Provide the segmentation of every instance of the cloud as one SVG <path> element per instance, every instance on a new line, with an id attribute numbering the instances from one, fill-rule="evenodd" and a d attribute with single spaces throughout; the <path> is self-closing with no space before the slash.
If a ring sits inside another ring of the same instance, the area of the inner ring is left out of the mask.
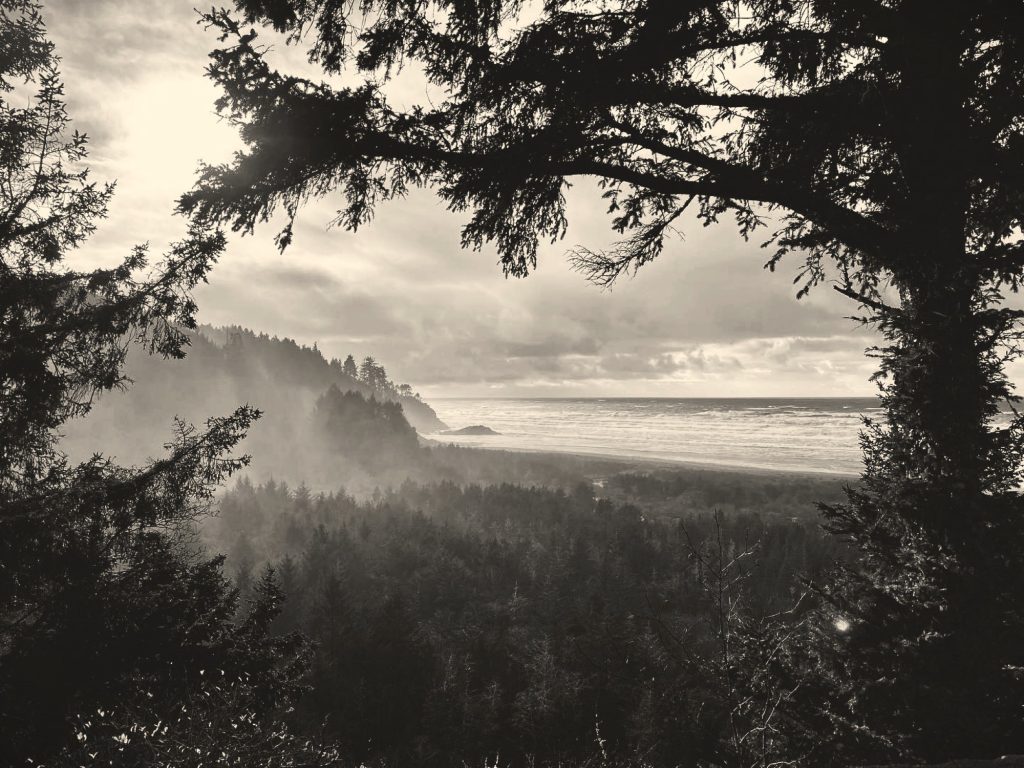
<path id="1" fill-rule="evenodd" d="M 334 275 L 313 269 L 283 265 L 256 266 L 239 269 L 236 264 L 220 272 L 220 279 L 214 288 L 202 290 L 199 295 L 199 304 L 216 305 L 218 316 L 213 321 L 217 324 L 230 324 L 232 317 L 260 312 L 268 332 L 282 334 L 302 339 L 360 341 L 377 340 L 406 334 L 410 329 L 385 300 L 365 291 L 347 286 Z"/>
<path id="2" fill-rule="evenodd" d="M 281 221 L 260 226 L 254 238 L 231 237 L 230 249 L 197 295 L 202 322 L 242 325 L 318 345 L 332 356 L 371 354 L 383 361 L 394 378 L 412 383 L 426 394 L 537 393 L 664 395 L 871 394 L 871 364 L 862 355 L 872 338 L 843 317 L 854 308 L 824 287 L 798 303 L 791 280 L 800 265 L 795 260 L 773 274 L 761 268 L 767 255 L 755 243 L 745 243 L 729 225 L 706 228 L 694 221 L 681 224 L 685 238 L 670 242 L 663 256 L 609 292 L 596 289 L 570 270 L 564 253 L 575 243 L 598 249 L 614 242 L 597 185 L 583 180 L 568 190 L 570 229 L 564 242 L 544 245 L 537 273 L 522 281 L 504 278 L 494 250 L 463 251 L 458 236 L 466 217 L 447 211 L 428 189 L 378 209 L 376 219 L 357 234 L 327 228 L 342 202 L 336 194 L 308 206 L 298 219 L 294 246 L 281 256 L 271 241 Z M 118 261 L 134 243 L 150 241 L 156 254 L 181 235 L 186 223 L 172 215 L 175 199 L 191 185 L 197 162 L 222 160 L 239 146 L 236 132 L 214 115 L 215 88 L 202 74 L 215 37 L 197 25 L 192 0 L 50 0 L 46 6 L 51 32 L 61 54 L 72 116 L 93 138 L 91 163 L 98 179 L 118 179 L 118 192 L 107 221 L 76 258 L 80 266 Z M 281 49 L 280 57 L 300 61 L 300 51 Z M 411 99 L 416 86 L 402 84 Z"/>

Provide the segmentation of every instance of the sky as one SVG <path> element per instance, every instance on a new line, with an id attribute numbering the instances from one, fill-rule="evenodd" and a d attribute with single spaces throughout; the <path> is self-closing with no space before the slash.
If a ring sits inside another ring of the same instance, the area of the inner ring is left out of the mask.
<path id="1" fill-rule="evenodd" d="M 876 392 L 868 379 L 875 366 L 863 353 L 876 340 L 847 317 L 856 307 L 823 285 L 798 302 L 793 281 L 800 265 L 795 257 L 772 273 L 762 268 L 768 254 L 756 240 L 744 242 L 728 221 L 708 229 L 690 220 L 657 260 L 608 291 L 599 289 L 571 270 L 566 254 L 575 244 L 598 250 L 616 240 L 594 182 L 581 180 L 570 189 L 567 238 L 542 250 L 538 269 L 526 279 L 504 278 L 494 250 L 460 250 L 459 231 L 465 215 L 450 214 L 428 189 L 380 207 L 373 222 L 356 233 L 328 227 L 342 201 L 328 197 L 301 211 L 293 244 L 283 255 L 274 247 L 275 222 L 260 227 L 252 237 L 231 237 L 229 249 L 196 294 L 200 323 L 238 325 L 316 345 L 328 356 L 374 356 L 397 382 L 407 382 L 428 398 L 450 396 L 657 396 L 661 397 L 858 396 Z M 117 192 L 108 217 L 91 241 L 74 256 L 75 267 L 118 262 L 135 243 L 148 242 L 155 256 L 183 235 L 187 222 L 173 214 L 175 199 L 192 185 L 199 161 L 222 161 L 241 145 L 235 132 L 215 115 L 216 88 L 203 76 L 207 53 L 218 41 L 198 24 L 193 0 L 43 0 L 48 27 L 60 55 L 73 125 L 91 137 L 91 171 L 97 180 L 117 180 Z M 276 50 L 283 65 L 302 66 L 300 51 Z"/>

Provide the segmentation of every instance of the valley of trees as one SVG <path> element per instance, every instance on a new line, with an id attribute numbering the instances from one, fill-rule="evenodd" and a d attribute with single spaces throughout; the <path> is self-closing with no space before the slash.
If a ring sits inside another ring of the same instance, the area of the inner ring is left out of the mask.
<path id="1" fill-rule="evenodd" d="M 1021 250 L 1024 45 L 1013 2 L 952 3 L 941 12 L 922 0 L 547 1 L 531 15 L 516 1 L 341 2 L 242 0 L 202 16 L 222 36 L 208 72 L 223 92 L 218 109 L 239 127 L 247 148 L 226 165 L 205 167 L 181 203 L 183 235 L 156 264 L 142 245 L 108 269 L 76 270 L 73 255 L 105 218 L 114 187 L 93 182 L 86 167 L 88 138 L 74 131 L 38 2 L 0 0 L 0 764 L 54 766 L 542 766 L 718 766 L 737 768 L 914 763 L 1024 753 L 1024 530 L 1022 417 L 997 429 L 992 416 L 1015 397 L 1004 366 L 1019 355 L 1019 314 L 1002 301 L 1024 278 Z M 605 284 L 658 256 L 674 223 L 734 217 L 744 237 L 772 225 L 770 267 L 795 254 L 806 261 L 800 291 L 830 280 L 882 333 L 879 380 L 886 421 L 864 425 L 865 474 L 857 484 L 693 470 L 630 471 L 618 462 L 476 451 L 424 442 L 418 433 L 444 427 L 408 385 L 396 385 L 376 359 L 326 360 L 317 349 L 235 328 L 198 332 L 193 294 L 228 244 L 221 225 L 247 234 L 282 207 L 284 249 L 305 200 L 340 190 L 346 227 L 367 225 L 378 202 L 430 185 L 455 210 L 469 213 L 464 245 L 495 244 L 508 274 L 525 275 L 535 264 L 540 239 L 565 234 L 565 184 L 578 175 L 598 177 L 623 243 L 611 252 L 575 251 L 575 265 Z M 282 35 L 329 77 L 346 71 L 357 83 L 335 87 L 274 71 L 256 28 Z M 382 84 L 414 65 L 442 97 L 404 112 L 388 104 Z M 759 68 L 755 83 L 740 87 L 728 75 L 742 58 Z"/>
<path id="2" fill-rule="evenodd" d="M 731 749 L 720 737 L 736 706 L 723 677 L 729 673 L 723 654 L 720 599 L 760 617 L 789 610 L 797 602 L 798 576 L 820 576 L 843 555 L 841 544 L 823 534 L 811 517 L 799 523 L 769 522 L 752 513 L 718 514 L 710 506 L 681 518 L 652 518 L 639 507 L 597 500 L 586 483 L 566 492 L 518 485 L 405 484 L 364 502 L 342 493 L 312 494 L 306 489 L 241 481 L 222 499 L 220 514 L 208 534 L 233 562 L 244 595 L 271 573 L 289 598 L 272 626 L 280 633 L 301 632 L 317 646 L 308 681 L 311 690 L 298 704 L 292 721 L 329 734 L 349 760 L 371 765 L 585 764 L 604 755 L 609 762 L 680 765 L 727 764 Z M 734 559 L 726 595 L 707 588 Z M 703 475 L 678 481 L 699 488 Z"/>

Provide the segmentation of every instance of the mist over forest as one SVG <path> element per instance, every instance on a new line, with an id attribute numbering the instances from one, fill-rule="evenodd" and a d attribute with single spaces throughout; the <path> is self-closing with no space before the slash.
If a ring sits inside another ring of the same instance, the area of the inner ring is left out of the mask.
<path id="1" fill-rule="evenodd" d="M 445 428 L 427 402 L 390 382 L 382 363 L 328 360 L 317 349 L 239 328 L 202 328 L 191 334 L 185 359 L 167 360 L 133 352 L 125 363 L 131 386 L 102 396 L 85 419 L 67 424 L 63 445 L 71 457 L 100 445 L 117 461 L 143 464 L 174 417 L 199 422 L 242 401 L 264 412 L 239 445 L 253 460 L 217 498 L 217 514 L 199 522 L 193 546 L 222 556 L 241 606 L 258 603 L 266 589 L 279 590 L 282 602 L 268 629 L 283 638 L 301 632 L 313 652 L 303 679 L 309 689 L 289 719 L 300 732 L 318 728 L 356 761 L 437 766 L 485 761 L 502 754 L 511 764 L 585 762 L 594 755 L 596 722 L 603 751 L 624 756 L 643 753 L 663 764 L 709 758 L 727 701 L 690 700 L 695 691 L 714 691 L 718 674 L 689 656 L 712 657 L 722 617 L 715 617 L 710 590 L 713 579 L 736 579 L 752 611 L 769 616 L 799 602 L 799 579 L 820 576 L 847 552 L 839 542 L 828 540 L 816 525 L 816 502 L 841 498 L 841 480 L 776 473 L 753 475 L 717 470 L 647 468 L 628 461 L 461 448 L 419 436 Z M 679 707 L 699 706 L 704 715 L 681 729 L 677 720 Z"/>
<path id="2" fill-rule="evenodd" d="M 241 446 L 254 459 L 247 470 L 259 481 L 273 478 L 297 484 L 303 482 L 321 490 L 366 481 L 372 472 L 365 465 L 381 453 L 396 450 L 396 465 L 409 458 L 409 446 L 401 446 L 404 426 L 406 443 L 417 444 L 409 428 L 431 433 L 445 428 L 429 405 L 411 394 L 405 394 L 387 378 L 386 371 L 372 360 L 363 365 L 363 377 L 355 365 L 347 372 L 342 360 L 326 360 L 317 349 L 245 329 L 204 327 L 189 335 L 188 355 L 182 360 L 154 358 L 135 348 L 127 359 L 124 373 L 133 381 L 130 387 L 101 395 L 86 419 L 68 424 L 64 443 L 70 454 L 85 459 L 97 444 L 105 446 L 104 453 L 127 463 L 140 464 L 161 452 L 163 440 L 177 418 L 196 424 L 229 413 L 241 403 L 259 409 L 262 414 Z M 397 429 L 383 430 L 376 438 L 369 432 L 350 434 L 362 421 L 380 428 L 390 415 Z M 332 386 L 342 393 L 353 393 L 347 400 L 329 393 Z M 365 461 L 353 460 L 356 445 Z M 344 456 L 348 445 L 347 461 L 337 461 L 337 452 Z M 348 412 L 337 414 L 348 402 Z"/>
<path id="3" fill-rule="evenodd" d="M 432 408 L 409 388 L 389 381 L 384 365 L 369 358 L 357 363 L 325 358 L 316 348 L 245 329 L 203 327 L 189 334 L 188 354 L 182 359 L 162 359 L 133 348 L 126 361 L 125 372 L 132 382 L 122 390 L 101 394 L 86 417 L 66 424 L 61 445 L 73 458 L 86 459 L 101 445 L 103 455 L 138 466 L 159 455 L 176 418 L 195 425 L 223 415 L 244 403 L 262 412 L 238 447 L 252 458 L 243 472 L 254 482 L 277 481 L 318 491 L 345 490 L 365 496 L 380 488 L 410 479 L 497 482 L 509 480 L 565 485 L 581 476 L 571 468 L 588 465 L 598 469 L 613 463 L 567 457 L 555 462 L 545 457 L 504 453 L 495 456 L 447 444 L 439 433 L 446 429 Z"/>

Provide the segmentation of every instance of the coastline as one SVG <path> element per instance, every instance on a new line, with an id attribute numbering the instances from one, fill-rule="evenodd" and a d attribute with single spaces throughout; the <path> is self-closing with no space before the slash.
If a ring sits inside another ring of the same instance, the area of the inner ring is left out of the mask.
<path id="1" fill-rule="evenodd" d="M 448 400 L 437 403 L 438 414 L 451 425 L 485 425 L 499 433 L 495 436 L 425 434 L 429 439 L 471 448 L 551 455 L 574 454 L 648 466 L 739 472 L 746 474 L 859 478 L 863 467 L 858 443 L 864 414 L 871 402 L 846 398 L 809 399 L 801 398 L 653 398 L 503 399 L 470 399 Z"/>
<path id="2" fill-rule="evenodd" d="M 601 463 L 604 471 L 584 472 L 591 480 L 599 480 L 606 475 L 634 471 L 667 471 L 685 473 L 705 472 L 746 477 L 757 477 L 763 479 L 833 481 L 840 483 L 856 481 L 860 474 L 811 469 L 781 468 L 710 462 L 691 461 L 661 457 L 632 456 L 596 451 L 592 452 L 584 450 L 561 451 L 539 448 L 493 446 L 461 443 L 439 439 L 440 435 L 420 436 L 426 445 L 493 452 L 500 452 L 550 458 L 552 462 L 571 462 L 576 464 Z M 610 473 L 607 465 L 613 465 L 616 469 Z"/>

